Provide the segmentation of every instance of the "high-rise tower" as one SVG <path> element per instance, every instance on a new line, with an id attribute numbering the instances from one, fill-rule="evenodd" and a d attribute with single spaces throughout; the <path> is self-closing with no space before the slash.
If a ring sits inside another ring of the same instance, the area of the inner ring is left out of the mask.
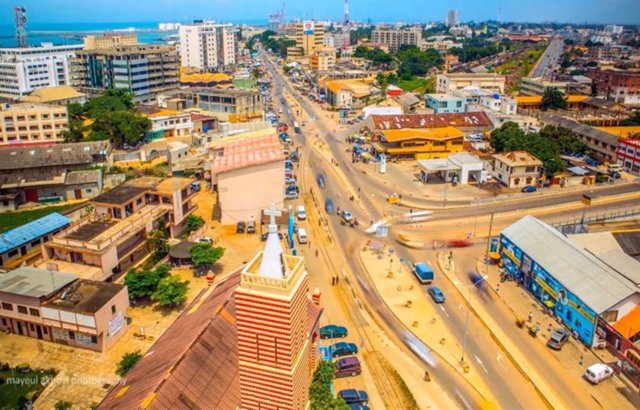
<path id="1" fill-rule="evenodd" d="M 318 320 L 321 310 L 310 301 L 308 295 L 308 276 L 302 257 L 284 255 L 278 235 L 275 219 L 280 214 L 273 206 L 264 213 L 271 216 L 265 248 L 253 258 L 241 273 L 241 282 L 235 293 L 236 324 L 237 328 L 239 372 L 241 396 L 241 408 L 249 410 L 263 410 L 306 409 L 309 404 L 308 389 L 317 361 Z"/>
<path id="2" fill-rule="evenodd" d="M 346 25 L 350 22 L 349 16 L 348 1 L 349 0 L 344 0 L 344 9 L 343 24 Z"/>
<path id="3" fill-rule="evenodd" d="M 18 45 L 19 48 L 23 48 L 28 46 L 26 27 L 27 20 L 26 15 L 26 9 L 21 6 L 15 6 L 14 9 L 15 33 Z"/>

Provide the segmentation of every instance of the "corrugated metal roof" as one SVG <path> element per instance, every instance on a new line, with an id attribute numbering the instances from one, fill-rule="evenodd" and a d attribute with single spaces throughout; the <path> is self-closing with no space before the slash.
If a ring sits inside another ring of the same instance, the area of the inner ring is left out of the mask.
<path id="1" fill-rule="evenodd" d="M 59 272 L 29 267 L 22 267 L 1 275 L 0 276 L 0 291 L 12 294 L 38 298 L 49 295 L 64 287 L 79 278 L 77 276 L 69 273 Z"/>
<path id="2" fill-rule="evenodd" d="M 427 114 L 380 115 L 371 115 L 370 117 L 376 130 L 384 130 L 410 128 L 441 128 L 450 126 L 460 128 L 493 127 L 493 124 L 487 115 L 483 112 L 467 112 L 465 113 Z"/>
<path id="3" fill-rule="evenodd" d="M 232 170 L 271 162 L 284 161 L 284 155 L 281 142 L 274 133 L 269 135 L 242 139 L 219 144 L 215 147 L 211 165 L 211 173 L 215 174 Z M 221 147 L 222 149 L 219 155 L 218 153 Z"/>
<path id="4" fill-rule="evenodd" d="M 71 224 L 71 219 L 58 213 L 53 213 L 8 231 L 4 233 L 0 234 L 0 253 L 4 253 L 10 250 L 32 241 L 47 234 L 67 226 Z"/>
<path id="5" fill-rule="evenodd" d="M 637 291 L 636 287 L 631 282 L 586 251 L 571 241 L 549 225 L 531 216 L 526 216 L 502 231 L 506 237 L 557 279 L 565 288 L 575 295 L 598 314 L 605 311 Z"/>

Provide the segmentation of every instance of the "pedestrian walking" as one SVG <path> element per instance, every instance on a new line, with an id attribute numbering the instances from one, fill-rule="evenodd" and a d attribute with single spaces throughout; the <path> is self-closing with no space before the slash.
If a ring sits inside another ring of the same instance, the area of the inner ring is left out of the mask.
<path id="1" fill-rule="evenodd" d="M 500 284 L 499 282 L 496 286 L 496 293 L 499 293 L 500 285 Z"/>
<path id="2" fill-rule="evenodd" d="M 335 277 L 336 276 L 332 277 L 332 286 L 335 285 Z"/>
<path id="3" fill-rule="evenodd" d="M 316 258 L 317 258 L 319 254 L 319 250 L 317 249 L 316 248 L 315 253 Z"/>
<path id="4" fill-rule="evenodd" d="M 533 317 L 533 313 L 531 312 L 529 312 L 528 319 L 529 322 L 532 322 Z"/>
<path id="5" fill-rule="evenodd" d="M 338 284 L 340 279 L 339 276 L 336 276 L 336 284 Z"/>

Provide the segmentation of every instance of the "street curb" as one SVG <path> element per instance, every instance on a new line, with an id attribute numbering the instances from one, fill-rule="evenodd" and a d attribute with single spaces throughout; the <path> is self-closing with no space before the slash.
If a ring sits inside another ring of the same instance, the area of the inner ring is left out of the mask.
<path id="1" fill-rule="evenodd" d="M 525 379 L 531 383 L 540 397 L 545 403 L 549 409 L 555 409 L 551 402 L 542 391 L 539 387 L 529 376 L 515 359 L 510 352 L 502 342 L 494 333 L 492 330 L 469 301 L 465 299 L 459 287 L 454 284 L 455 289 L 457 290 L 467 307 L 476 317 L 489 333 L 493 339 L 505 353 L 509 360 Z M 453 281 L 448 271 L 443 268 L 440 258 L 440 252 L 438 252 L 436 258 L 440 269 L 447 277 L 449 281 L 453 284 Z M 478 261 L 476 263 L 476 271 L 480 272 L 477 265 L 482 262 Z"/>
<path id="2" fill-rule="evenodd" d="M 488 400 L 483 393 L 477 389 L 477 387 L 469 380 L 465 377 L 464 373 L 460 372 L 455 365 L 458 363 L 452 363 L 447 360 L 437 351 L 425 343 L 431 352 L 441 360 L 441 362 L 446 363 L 452 371 L 462 377 L 471 389 L 476 392 L 479 396 L 485 400 Z M 374 290 L 380 297 L 391 314 L 395 317 L 398 322 L 404 329 L 412 334 L 419 340 L 423 341 L 405 325 L 389 306 L 386 301 L 380 294 L 377 287 L 373 286 Z M 369 279 L 370 283 L 374 283 L 371 279 L 369 272 L 364 265 L 364 263 L 361 258 L 361 252 L 357 250 L 357 256 L 356 260 L 362 270 Z M 375 320 L 380 328 L 384 330 L 387 326 L 375 315 L 369 309 L 368 305 L 363 304 L 364 308 L 368 311 L 370 316 Z M 360 286 L 353 285 L 352 289 L 358 288 L 357 295 L 358 300 L 362 300 Z M 400 340 L 398 341 L 406 348 L 403 342 Z M 361 242 L 359 249 L 362 249 L 363 245 Z M 430 365 L 426 364 L 424 365 L 428 366 Z"/>

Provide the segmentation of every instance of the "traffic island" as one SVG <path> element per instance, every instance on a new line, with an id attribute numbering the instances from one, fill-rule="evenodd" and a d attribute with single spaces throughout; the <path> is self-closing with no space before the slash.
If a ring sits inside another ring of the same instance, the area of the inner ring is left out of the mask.
<path id="1" fill-rule="evenodd" d="M 445 360 L 448 364 L 462 375 L 477 392 L 487 400 L 495 402 L 491 391 L 475 367 L 459 361 L 461 346 L 443 322 L 439 320 L 435 310 L 436 306 L 428 298 L 422 287 L 416 286 L 416 281 L 404 263 L 402 263 L 395 253 L 389 253 L 389 249 L 385 244 L 380 247 L 362 246 L 358 254 L 363 267 L 370 277 L 371 281 L 386 304 L 400 322 L 436 354 L 441 360 Z"/>

